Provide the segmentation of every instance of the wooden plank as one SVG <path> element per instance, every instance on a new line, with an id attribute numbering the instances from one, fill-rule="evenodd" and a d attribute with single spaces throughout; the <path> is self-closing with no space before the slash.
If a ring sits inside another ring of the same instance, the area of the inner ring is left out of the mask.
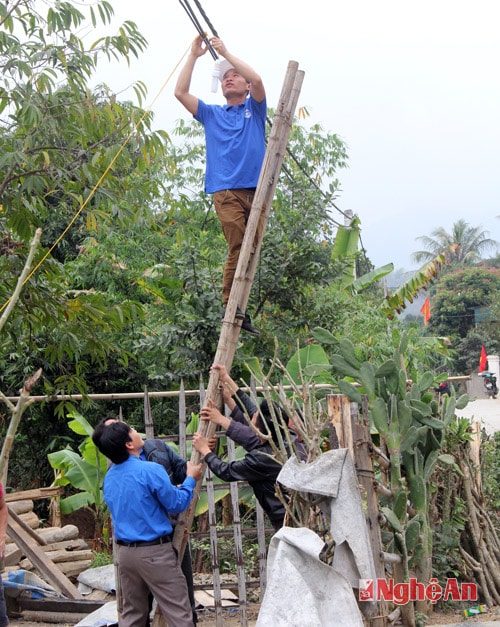
<path id="1" fill-rule="evenodd" d="M 85 560 L 91 562 L 93 558 L 93 551 L 89 549 L 73 551 L 68 551 L 64 550 L 46 551 L 44 549 L 44 554 L 55 564 L 60 564 L 59 568 L 63 570 L 62 562 L 76 562 Z M 32 566 L 31 561 L 27 558 L 20 562 L 20 568 L 30 570 Z"/>
<path id="2" fill-rule="evenodd" d="M 59 486 L 54 487 L 40 488 L 26 491 L 14 492 L 5 494 L 5 502 L 9 503 L 14 501 L 25 500 L 36 500 L 44 498 L 53 498 L 59 496 L 62 492 L 62 488 Z"/>
<path id="3" fill-rule="evenodd" d="M 87 543 L 82 539 L 71 539 L 64 541 L 56 542 L 52 542 L 43 546 L 42 549 L 44 551 L 53 551 L 60 550 L 73 551 L 89 549 L 90 548 Z"/>
<path id="4" fill-rule="evenodd" d="M 67 577 L 77 577 L 81 573 L 88 569 L 92 563 L 92 559 L 85 560 L 81 560 L 65 562 L 59 562 L 58 567 L 59 571 Z"/>
<path id="5" fill-rule="evenodd" d="M 472 425 L 471 435 L 472 437 L 470 444 L 470 456 L 474 473 L 474 477 L 475 487 L 480 495 L 482 491 L 481 462 L 480 458 L 481 442 L 481 425 L 479 421 L 474 421 Z"/>
<path id="6" fill-rule="evenodd" d="M 41 548 L 35 544 L 33 539 L 11 515 L 9 515 L 8 526 L 8 534 L 34 565 L 44 579 L 57 590 L 61 593 L 73 599 L 81 599 L 84 597 L 73 584 L 61 571 L 45 554 Z"/>
<path id="7" fill-rule="evenodd" d="M 355 454 L 354 450 L 351 417 L 351 405 L 349 400 L 345 395 L 337 394 L 330 394 L 326 396 L 327 402 L 327 407 L 329 422 L 334 426 L 339 448 L 348 448 L 352 458 L 355 461 Z"/>
<path id="8" fill-rule="evenodd" d="M 6 548 L 6 553 L 4 559 L 4 567 L 8 567 L 16 565 L 22 559 L 23 555 L 22 550 L 12 544 Z"/>
<path id="9" fill-rule="evenodd" d="M 19 515 L 29 512 L 33 511 L 34 504 L 33 500 L 29 499 L 22 499 L 10 501 L 9 508 L 14 511 Z"/>
<path id="10" fill-rule="evenodd" d="M 28 610 L 52 612 L 66 612 L 86 614 L 90 613 L 101 608 L 106 602 L 105 600 L 71 599 L 54 599 L 50 598 L 36 599 L 26 598 L 21 595 L 19 597 L 19 606 L 21 610 Z"/>
<path id="11" fill-rule="evenodd" d="M 23 518 L 17 514 L 8 506 L 9 512 L 9 518 L 15 522 L 25 533 L 36 541 L 38 545 L 45 545 L 46 541 L 33 529 L 27 524 Z M 12 538 L 14 541 L 16 540 Z"/>
<path id="12" fill-rule="evenodd" d="M 70 540 L 76 540 L 79 536 L 79 530 L 77 526 L 69 524 L 62 527 L 54 527 L 40 528 L 38 531 L 38 535 L 47 543 L 60 542 Z"/>
<path id="13" fill-rule="evenodd" d="M 82 620 L 82 613 L 48 612 L 26 610 L 22 612 L 22 618 L 25 622 L 50 623 L 66 625 L 74 625 Z"/>
<path id="14" fill-rule="evenodd" d="M 385 579 L 385 566 L 382 555 L 382 546 L 381 531 L 379 521 L 379 509 L 378 498 L 374 488 L 374 468 L 371 453 L 371 437 L 369 425 L 367 402 L 366 396 L 364 396 L 362 405 L 363 415 L 360 416 L 357 403 L 351 404 L 352 427 L 354 458 L 360 489 L 366 503 L 366 518 L 368 534 L 373 553 L 374 563 L 377 578 Z M 388 606 L 386 600 L 378 601 L 378 616 L 371 616 L 370 627 L 385 627 L 387 623 Z"/>

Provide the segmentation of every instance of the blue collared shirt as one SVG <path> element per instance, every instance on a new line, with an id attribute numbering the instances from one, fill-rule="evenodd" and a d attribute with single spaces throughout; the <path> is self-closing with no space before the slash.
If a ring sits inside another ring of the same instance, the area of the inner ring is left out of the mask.
<path id="1" fill-rule="evenodd" d="M 259 103 L 250 96 L 241 105 L 209 105 L 198 99 L 198 110 L 195 119 L 203 124 L 205 130 L 206 154 L 205 193 L 211 193 L 227 189 L 256 188 L 265 153 L 265 129 L 267 109 L 266 99 Z"/>
<path id="2" fill-rule="evenodd" d="M 139 457 L 131 455 L 124 463 L 111 465 L 104 479 L 104 498 L 110 511 L 113 523 L 115 539 L 127 542 L 142 541 L 150 541 L 172 533 L 172 527 L 167 513 L 175 514 L 184 511 L 191 502 L 196 482 L 192 477 L 186 477 L 181 486 L 177 487 L 172 484 L 165 469 L 161 465 L 153 463 L 143 463 Z"/>

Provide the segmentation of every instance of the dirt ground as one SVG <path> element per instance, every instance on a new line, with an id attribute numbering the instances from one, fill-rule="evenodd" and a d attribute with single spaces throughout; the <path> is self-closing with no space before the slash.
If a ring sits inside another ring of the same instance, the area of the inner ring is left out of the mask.
<path id="1" fill-rule="evenodd" d="M 224 627 L 238 627 L 241 625 L 238 609 L 223 609 L 222 611 L 223 623 Z M 210 609 L 205 609 L 198 612 L 198 624 L 204 627 L 216 626 L 216 617 L 214 611 Z M 249 604 L 247 608 L 247 623 L 249 627 L 253 627 L 256 623 L 260 605 L 256 604 Z"/>
<path id="2" fill-rule="evenodd" d="M 445 625 L 455 625 L 459 623 L 475 624 L 497 622 L 500 624 L 500 608 L 496 607 L 483 614 L 473 617 L 465 618 L 462 611 L 449 612 L 445 613 L 441 612 L 434 612 L 429 618 L 426 624 L 430 627 Z M 237 608 L 226 609 L 222 609 L 223 627 L 239 627 L 241 623 Z M 204 627 L 215 627 L 216 623 L 215 612 L 211 609 L 204 609 L 198 611 L 198 624 Z M 11 627 L 54 627 L 54 623 L 30 622 L 19 619 L 15 619 L 11 620 Z M 255 627 L 259 609 L 259 604 L 254 603 L 250 603 L 247 608 L 247 620 L 248 627 Z M 60 624 L 56 627 L 72 627 L 68 624 Z M 394 625 L 402 625 L 397 623 Z M 333 623 L 330 627 L 334 627 Z"/>
<path id="3" fill-rule="evenodd" d="M 500 608 L 492 608 L 492 610 L 480 615 L 473 617 L 465 618 L 462 611 L 442 613 L 443 612 L 434 612 L 428 619 L 426 624 L 430 627 L 445 625 L 455 625 L 459 623 L 475 624 L 497 622 L 500 624 Z M 237 610 L 223 610 L 223 623 L 224 627 L 239 627 L 241 623 Z M 213 627 L 217 624 L 213 610 L 202 610 L 199 614 L 199 625 L 203 625 L 203 627 Z M 259 608 L 259 604 L 250 604 L 247 609 L 247 618 L 249 627 L 255 627 Z M 394 623 L 399 627 L 402 623 Z M 333 622 L 330 627 L 335 627 Z"/>
<path id="4" fill-rule="evenodd" d="M 435 612 L 428 618 L 427 625 L 431 627 L 439 625 L 450 625 L 460 623 L 474 624 L 475 623 L 500 622 L 500 607 L 493 607 L 486 612 L 472 617 L 465 617 L 462 609 L 451 612 L 444 613 L 442 612 Z"/>

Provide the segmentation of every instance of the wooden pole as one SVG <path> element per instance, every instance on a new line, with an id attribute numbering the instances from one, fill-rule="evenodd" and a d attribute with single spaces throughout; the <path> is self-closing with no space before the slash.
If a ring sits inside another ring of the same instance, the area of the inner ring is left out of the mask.
<path id="1" fill-rule="evenodd" d="M 9 509 L 9 515 L 7 531 L 8 535 L 25 554 L 41 575 L 61 593 L 72 599 L 83 599 L 82 595 L 74 585 L 44 552 L 39 546 L 45 542 L 43 539 L 37 539 L 36 543 L 33 538 L 34 532 L 27 533 L 15 512 Z"/>
<path id="2" fill-rule="evenodd" d="M 481 426 L 479 421 L 474 421 L 472 425 L 472 429 L 471 433 L 472 437 L 470 444 L 470 455 L 474 472 L 474 477 L 475 487 L 480 495 L 482 492 L 481 463 L 480 459 L 481 439 Z"/>
<path id="3" fill-rule="evenodd" d="M 363 417 L 360 417 L 357 404 L 352 402 L 345 395 L 327 395 L 327 404 L 329 420 L 335 429 L 339 444 L 339 448 L 348 448 L 354 462 L 361 494 L 366 504 L 366 520 L 369 539 L 372 548 L 375 570 L 377 578 L 385 579 L 385 567 L 382 557 L 382 545 L 380 527 L 378 520 L 379 512 L 377 495 L 374 489 L 374 470 L 370 452 L 371 436 L 368 422 L 366 418 L 368 414 L 366 397 L 363 397 Z M 385 627 L 387 623 L 387 605 L 385 601 L 379 601 L 375 607 L 362 607 L 365 622 L 372 627 Z M 378 615 L 375 614 L 378 609 Z"/>

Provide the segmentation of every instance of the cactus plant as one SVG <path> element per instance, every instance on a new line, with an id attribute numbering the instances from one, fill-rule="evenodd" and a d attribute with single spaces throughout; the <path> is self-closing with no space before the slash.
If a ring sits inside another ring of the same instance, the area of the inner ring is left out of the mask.
<path id="1" fill-rule="evenodd" d="M 387 455 L 390 461 L 388 473 L 381 468 L 379 479 L 382 485 L 381 512 L 386 522 L 388 550 L 401 555 L 401 563 L 394 565 L 394 577 L 397 582 L 409 581 L 410 572 L 414 572 L 417 580 L 426 583 L 432 578 L 432 531 L 429 518 L 430 482 L 433 470 L 438 460 L 446 464 L 446 456 L 441 454 L 445 430 L 454 416 L 456 408 L 465 406 L 469 399 L 465 395 L 456 400 L 454 393 L 442 403 L 437 403 L 431 390 L 436 378 L 430 371 L 416 376 L 416 380 L 408 381 L 404 363 L 405 338 L 403 336 L 392 357 L 377 367 L 371 362 L 360 363 L 355 356 L 355 347 L 345 338 L 339 344 L 339 353 L 331 357 L 331 365 L 338 376 L 341 391 L 349 396 L 352 402 L 359 402 L 360 395 L 366 395 L 371 428 L 373 438 L 379 440 L 379 446 Z M 403 608 L 405 625 L 415 625 L 415 611 L 427 613 L 427 602 L 417 602 L 414 608 L 411 603 Z"/>

